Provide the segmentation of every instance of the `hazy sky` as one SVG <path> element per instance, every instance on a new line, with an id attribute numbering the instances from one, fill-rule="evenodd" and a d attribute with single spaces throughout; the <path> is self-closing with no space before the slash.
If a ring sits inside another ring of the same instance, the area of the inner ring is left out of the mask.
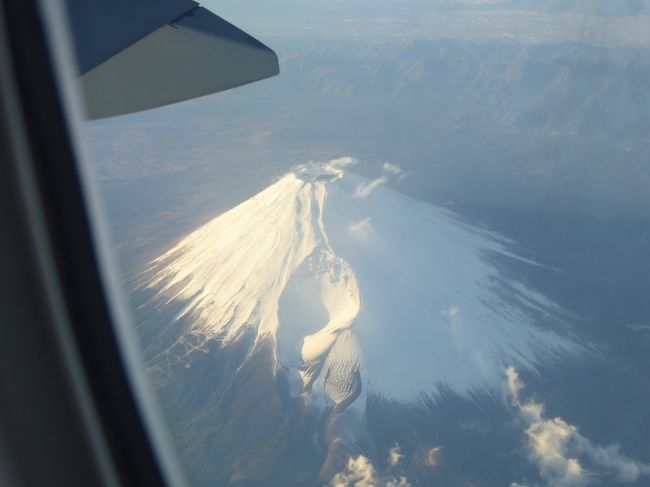
<path id="1" fill-rule="evenodd" d="M 550 43 L 568 41 L 599 45 L 650 46 L 650 0 L 377 0 L 322 0 L 318 2 L 303 0 L 281 0 L 271 3 L 258 0 L 206 0 L 200 3 L 218 14 L 261 37 L 294 37 L 419 38 L 501 39 L 538 43 Z"/>

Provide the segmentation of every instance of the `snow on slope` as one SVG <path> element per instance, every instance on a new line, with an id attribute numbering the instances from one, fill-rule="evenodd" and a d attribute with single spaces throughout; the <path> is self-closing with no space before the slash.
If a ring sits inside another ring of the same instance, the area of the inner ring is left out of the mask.
<path id="1" fill-rule="evenodd" d="M 291 372 L 295 393 L 343 405 L 373 390 L 390 398 L 408 400 L 423 392 L 435 392 L 443 385 L 465 395 L 476 389 L 498 388 L 504 364 L 534 369 L 540 364 L 577 351 L 576 345 L 537 324 L 556 319 L 560 313 L 555 305 L 524 285 L 507 279 L 492 263 L 488 256 L 498 254 L 514 259 L 498 235 L 464 224 L 448 211 L 408 197 L 348 172 L 346 166 L 353 160 L 346 158 L 320 164 L 312 163 L 295 169 L 264 191 L 197 229 L 152 263 L 153 276 L 148 284 L 169 301 L 185 303 L 181 316 L 190 317 L 193 324 L 179 340 L 193 343 L 219 338 L 225 345 L 250 327 L 256 328 L 258 338 L 270 336 L 274 339 L 277 367 Z"/>

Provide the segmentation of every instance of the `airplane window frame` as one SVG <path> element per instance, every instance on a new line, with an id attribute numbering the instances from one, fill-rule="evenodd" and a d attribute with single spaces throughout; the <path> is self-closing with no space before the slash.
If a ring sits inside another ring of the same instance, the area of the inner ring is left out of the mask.
<path id="1" fill-rule="evenodd" d="M 96 211 L 92 189 L 83 173 L 83 155 L 74 128 L 79 119 L 73 92 L 75 84 L 65 30 L 61 1 L 1 1 L 0 46 L 4 52 L 2 71 L 2 138 L 9 143 L 3 147 L 4 182 L 12 191 L 4 191 L 2 199 L 13 212 L 2 224 L 16 230 L 16 248 L 20 247 L 19 237 L 24 237 L 18 263 L 25 271 L 25 287 L 33 296 L 20 295 L 22 302 L 3 302 L 15 316 L 27 316 L 6 328 L 10 338 L 2 347 L 26 345 L 25 364 L 10 363 L 14 355 L 1 355 L 1 366 L 16 373 L 12 381 L 3 381 L 2 389 L 13 394 L 2 409 L 3 420 L 0 430 L 0 476 L 16 480 L 18 485 L 183 485 L 182 476 L 165 446 L 141 380 L 131 362 L 137 359 L 126 342 L 116 289 L 111 284 L 110 265 Z M 34 402 L 33 390 L 42 385 L 51 387 L 40 392 L 40 402 Z M 40 452 L 52 457 L 49 463 L 40 466 Z M 43 435 L 53 435 L 40 445 Z"/>

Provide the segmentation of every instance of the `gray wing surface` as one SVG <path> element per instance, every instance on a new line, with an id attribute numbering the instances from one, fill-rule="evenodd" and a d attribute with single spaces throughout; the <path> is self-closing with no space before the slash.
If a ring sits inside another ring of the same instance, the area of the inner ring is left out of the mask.
<path id="1" fill-rule="evenodd" d="M 81 83 L 85 99 L 88 118 L 101 118 L 145 110 L 217 92 L 273 76 L 279 73 L 278 58 L 272 50 L 240 29 L 190 0 L 68 0 L 67 5 Z"/>

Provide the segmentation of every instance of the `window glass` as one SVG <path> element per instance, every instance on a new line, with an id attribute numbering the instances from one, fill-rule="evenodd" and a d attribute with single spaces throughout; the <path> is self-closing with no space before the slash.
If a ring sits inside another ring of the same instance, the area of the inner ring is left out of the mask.
<path id="1" fill-rule="evenodd" d="M 436 0 L 225 2 L 205 1 L 203 5 L 262 41 L 279 55 L 279 76 L 162 108 L 86 122 L 84 127 L 147 372 L 190 482 L 197 486 L 600 486 L 650 484 L 650 299 L 650 2 L 643 0 Z"/>

